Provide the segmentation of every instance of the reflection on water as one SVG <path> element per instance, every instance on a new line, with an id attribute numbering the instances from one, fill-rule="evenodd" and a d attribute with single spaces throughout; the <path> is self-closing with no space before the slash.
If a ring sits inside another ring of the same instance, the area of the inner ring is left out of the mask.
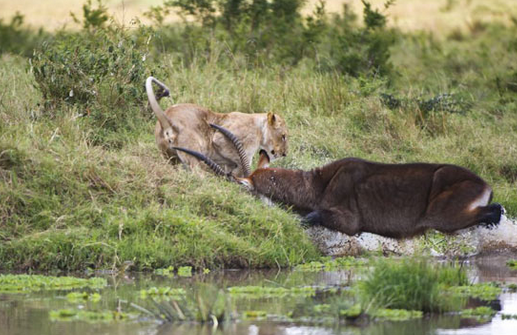
<path id="1" fill-rule="evenodd" d="M 517 293 L 504 293 L 500 296 L 501 310 L 489 323 L 478 325 L 457 316 L 428 317 L 412 321 L 398 322 L 378 322 L 348 326 L 336 324 L 318 324 L 313 321 L 300 323 L 280 321 L 243 321 L 228 323 L 217 328 L 207 325 L 202 326 L 190 323 L 182 324 L 160 324 L 152 320 L 141 319 L 137 322 L 89 323 L 81 321 L 67 322 L 52 322 L 49 318 L 49 311 L 64 308 L 76 308 L 90 310 L 114 310 L 118 307 L 126 311 L 135 311 L 120 303 L 121 298 L 139 304 L 139 290 L 155 286 L 164 286 L 190 288 L 200 283 L 210 283 L 222 288 L 233 286 L 256 285 L 277 285 L 282 287 L 303 286 L 331 286 L 342 287 L 350 285 L 357 274 L 352 270 L 328 272 L 273 271 L 216 271 L 207 275 L 201 275 L 190 278 L 168 277 L 136 274 L 113 278 L 108 276 L 109 287 L 100 291 L 102 298 L 100 302 L 70 303 L 65 297 L 68 291 L 40 292 L 29 294 L 0 294 L 0 335 L 12 335 L 83 334 L 100 335 L 105 334 L 174 335 L 243 334 L 256 335 L 283 334 L 287 335 L 308 334 L 326 335 L 335 334 L 372 334 L 376 335 L 433 334 L 482 334 L 513 335 L 517 333 L 517 320 L 502 320 L 501 314 L 517 314 Z M 506 260 L 515 256 L 483 256 L 466 261 L 469 271 L 469 276 L 473 282 L 481 282 L 494 281 L 508 283 L 517 283 L 517 271 L 512 271 L 505 266 Z M 325 303 L 325 296 L 316 296 L 315 298 L 295 297 L 252 299 L 237 299 L 235 309 L 240 311 L 251 310 L 264 310 L 269 314 L 282 315 L 302 310 L 312 303 Z"/>
<path id="2" fill-rule="evenodd" d="M 477 327 L 457 329 L 439 329 L 437 334 L 474 335 L 489 334 L 504 335 L 517 334 L 517 320 L 502 320 L 501 314 L 517 314 L 517 294 L 513 293 L 514 294 L 503 293 L 500 297 L 502 304 L 502 310 L 488 323 Z M 517 280 L 517 276 L 514 275 L 515 276 L 507 279 Z"/>

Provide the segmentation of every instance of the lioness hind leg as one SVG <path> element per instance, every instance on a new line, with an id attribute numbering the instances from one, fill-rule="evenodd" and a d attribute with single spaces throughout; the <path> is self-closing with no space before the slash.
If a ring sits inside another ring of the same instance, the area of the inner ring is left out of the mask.
<path id="1" fill-rule="evenodd" d="M 207 155 L 207 151 L 206 143 L 205 139 L 194 130 L 187 129 L 183 129 L 178 134 L 172 146 L 173 147 L 178 147 L 188 149 L 202 154 Z M 178 150 L 172 149 L 174 151 L 174 155 L 178 157 L 182 164 L 188 169 L 192 169 L 198 166 L 205 166 L 200 160 L 193 156 L 184 152 Z"/>

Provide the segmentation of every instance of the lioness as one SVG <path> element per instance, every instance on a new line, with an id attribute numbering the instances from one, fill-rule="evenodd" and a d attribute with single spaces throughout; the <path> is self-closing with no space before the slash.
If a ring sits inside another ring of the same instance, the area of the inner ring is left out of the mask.
<path id="1" fill-rule="evenodd" d="M 179 161 L 191 168 L 200 164 L 199 160 L 187 154 L 175 150 L 171 147 L 182 147 L 200 152 L 209 157 L 227 171 L 239 176 L 244 176 L 241 166 L 239 156 L 233 144 L 223 135 L 212 128 L 209 124 L 217 124 L 229 130 L 242 141 L 244 151 L 247 157 L 252 158 L 259 149 L 263 156 L 267 156 L 267 161 L 272 161 L 287 154 L 288 144 L 287 139 L 288 133 L 285 121 L 279 115 L 271 113 L 260 113 L 248 114 L 237 112 L 225 113 L 216 113 L 195 104 L 177 104 L 170 107 L 164 112 L 159 105 L 152 87 L 153 82 L 162 87 L 158 97 L 168 96 L 170 91 L 165 85 L 153 77 L 149 77 L 146 81 L 146 90 L 151 107 L 158 119 L 155 129 L 155 138 L 158 147 L 166 158 L 173 162 Z"/>

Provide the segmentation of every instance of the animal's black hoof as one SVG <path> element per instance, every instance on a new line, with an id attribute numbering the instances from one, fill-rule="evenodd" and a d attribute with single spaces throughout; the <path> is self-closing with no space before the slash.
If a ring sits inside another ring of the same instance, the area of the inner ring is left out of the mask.
<path id="1" fill-rule="evenodd" d="M 320 213 L 318 211 L 314 211 L 310 213 L 303 218 L 302 223 L 309 226 L 316 225 L 320 225 L 322 221 L 322 217 Z"/>
<path id="2" fill-rule="evenodd" d="M 506 212 L 505 211 L 502 205 L 497 203 L 492 204 L 488 206 L 489 211 L 485 218 L 485 227 L 489 229 L 493 229 L 494 228 L 500 223 L 502 215 Z"/>
<path id="3" fill-rule="evenodd" d="M 485 228 L 489 230 L 491 230 L 495 228 L 498 224 L 499 223 L 487 223 L 486 225 L 485 223 Z"/>

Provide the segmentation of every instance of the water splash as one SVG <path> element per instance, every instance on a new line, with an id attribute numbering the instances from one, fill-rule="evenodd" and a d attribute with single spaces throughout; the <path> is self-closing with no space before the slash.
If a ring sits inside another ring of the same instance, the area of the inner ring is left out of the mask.
<path id="1" fill-rule="evenodd" d="M 393 239 L 370 233 L 363 233 L 354 237 L 319 226 L 310 227 L 307 232 L 317 246 L 325 255 L 334 256 L 354 256 L 369 251 L 375 251 L 390 254 L 411 255 L 417 252 L 422 252 L 434 256 L 467 256 L 498 251 L 517 251 L 517 223 L 503 216 L 500 223 L 496 228 L 490 229 L 479 226 L 466 229 L 449 236 L 443 236 L 447 243 L 440 248 L 433 246 L 425 236 L 409 239 Z"/>

